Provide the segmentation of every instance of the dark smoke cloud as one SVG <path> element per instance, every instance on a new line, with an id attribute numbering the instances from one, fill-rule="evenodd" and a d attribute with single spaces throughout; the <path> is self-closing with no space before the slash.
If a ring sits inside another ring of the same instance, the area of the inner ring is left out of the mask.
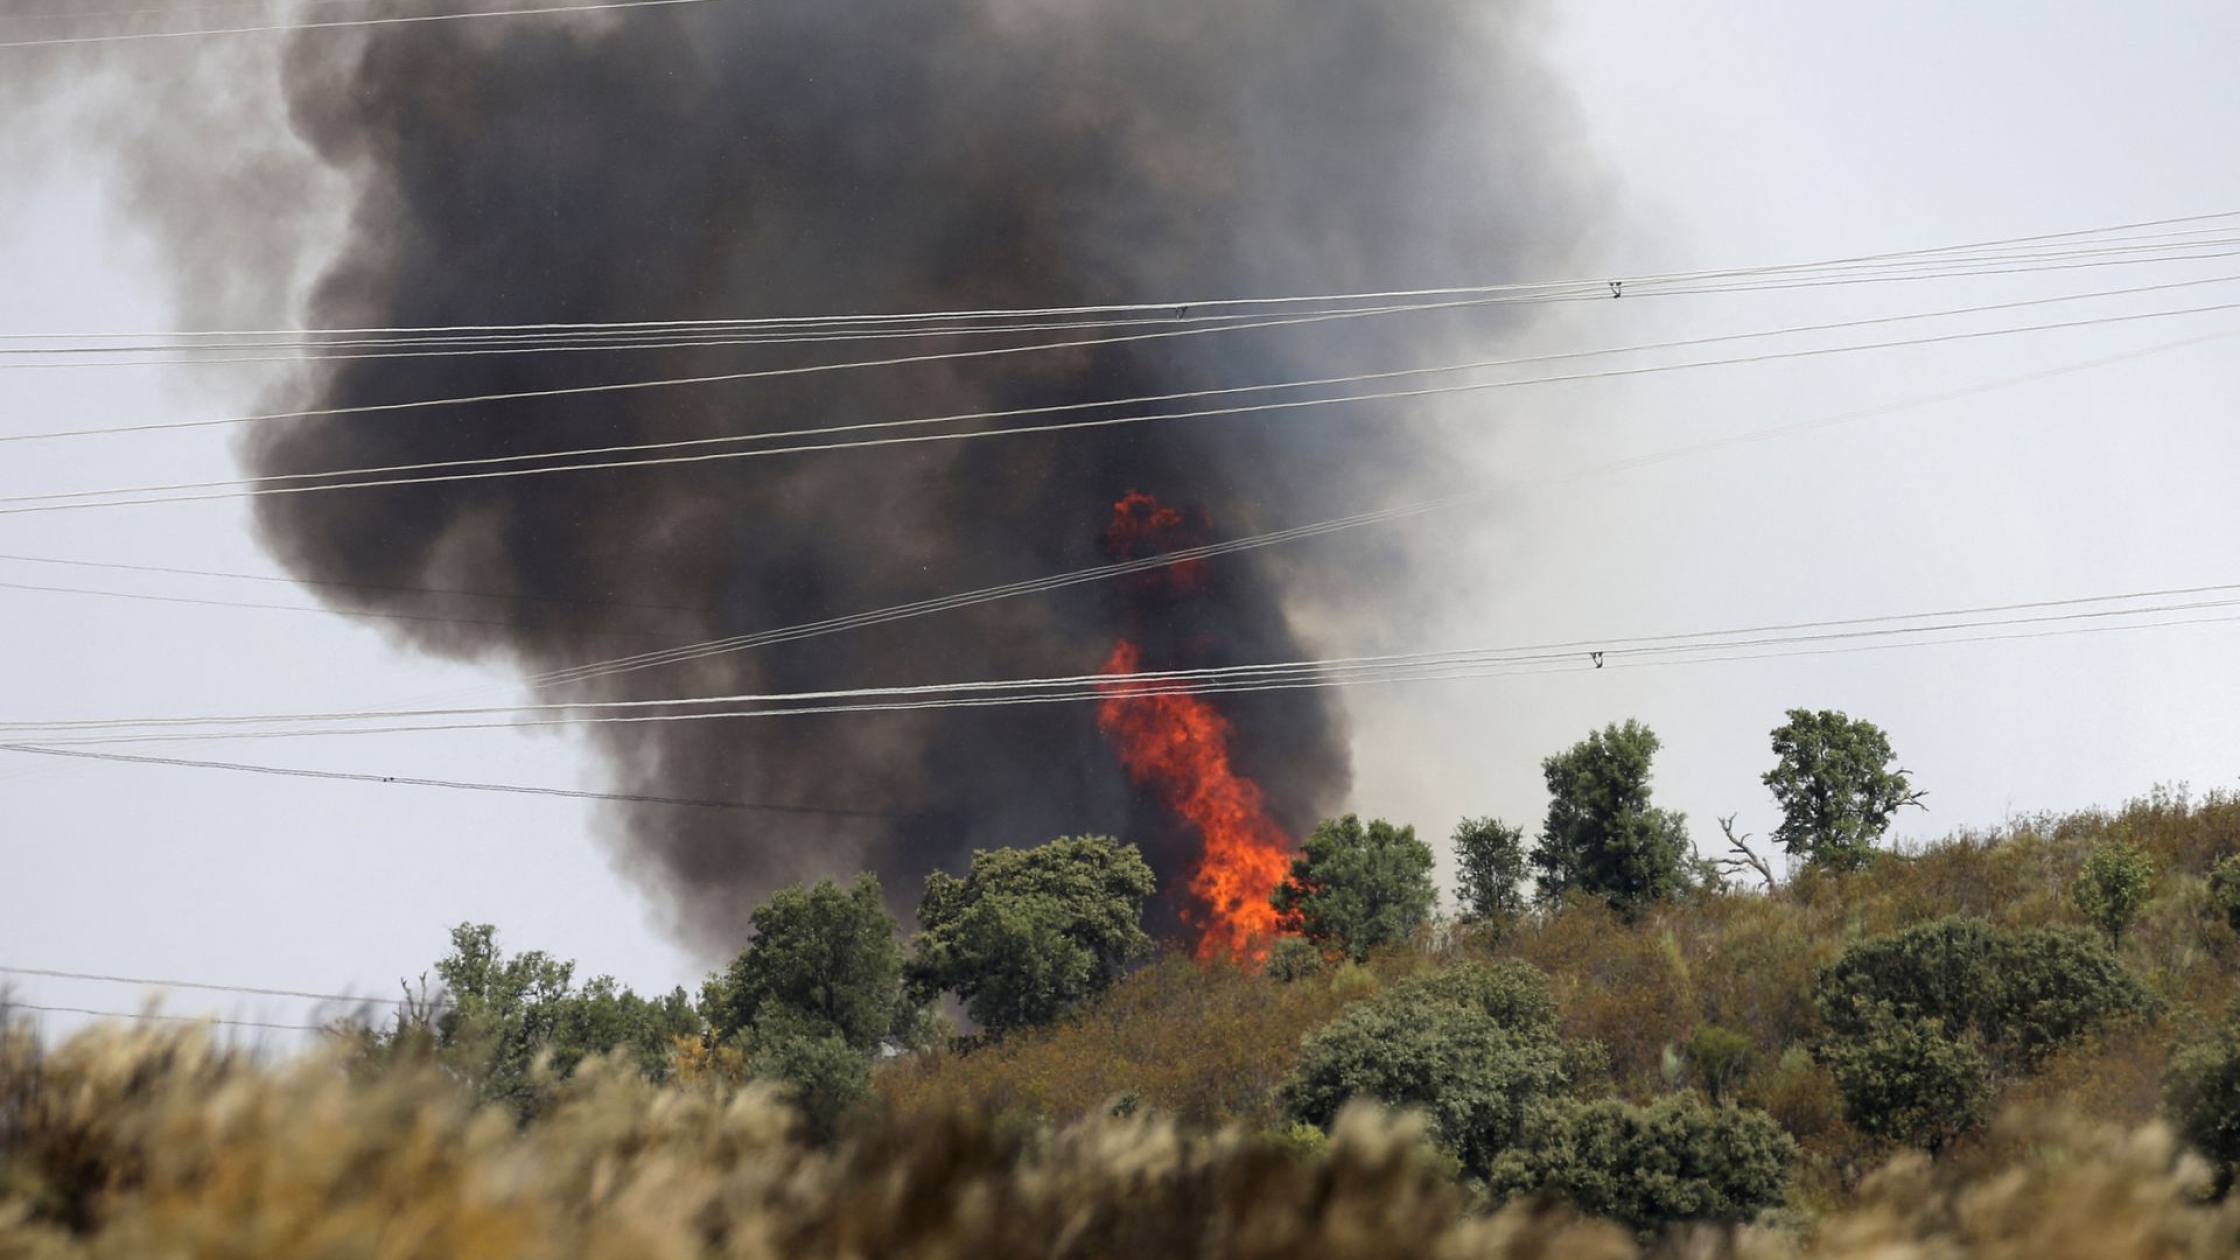
<path id="1" fill-rule="evenodd" d="M 1558 268 L 1583 219 L 1578 145 L 1566 102 L 1537 57 L 1536 11 L 1496 0 L 953 0 L 756 0 L 598 20 L 509 21 L 298 37 L 287 83 L 296 129 L 360 190 L 346 246 L 315 290 L 313 323 L 365 327 L 737 317 L 1109 303 L 1422 286 L 1544 275 Z M 1429 464 L 1396 417 L 1332 413 L 1176 422 L 1070 434 L 261 500 L 257 522 L 270 549 L 306 579 L 546 596 L 518 604 L 366 590 L 348 606 L 509 619 L 505 629 L 419 622 L 396 632 L 427 652 L 549 669 L 644 648 L 616 632 L 658 632 L 688 643 L 1096 564 L 1114 500 L 1134 489 L 1204 512 L 1216 537 L 1281 527 L 1391 497 Z M 669 906 L 679 935 L 710 952 L 737 947 L 754 900 L 791 880 L 869 866 L 907 907 L 929 869 L 958 865 L 971 850 L 1097 829 L 1143 842 L 1175 888 L 1187 847 L 1153 803 L 1135 798 L 1085 704 L 593 728 L 629 791 L 892 811 L 896 818 L 741 816 L 649 807 L 617 813 L 619 862 Z M 701 388 L 312 421 L 254 434 L 245 455 L 258 474 L 434 461 L 1146 394 L 1416 362 L 1454 325 L 1414 318 L 1321 331 L 1246 334 Z M 1142 636 L 1154 666 L 1287 660 L 1306 651 L 1266 560 L 1221 559 L 1192 598 L 1147 605 L 1126 587 L 1087 588 L 626 676 L 564 695 L 618 699 L 1092 672 L 1123 632 Z M 326 371 L 309 393 L 336 406 L 860 357 L 870 343 L 790 352 L 761 348 L 357 362 Z M 1329 694 L 1286 693 L 1228 699 L 1240 768 L 1263 782 L 1284 826 L 1302 832 L 1347 791 L 1346 723 Z"/>

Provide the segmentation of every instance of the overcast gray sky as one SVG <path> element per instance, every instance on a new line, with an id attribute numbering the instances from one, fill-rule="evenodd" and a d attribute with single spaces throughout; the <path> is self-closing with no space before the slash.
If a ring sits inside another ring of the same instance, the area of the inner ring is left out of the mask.
<path id="1" fill-rule="evenodd" d="M 1393 535 L 1434 580 L 1378 617 L 1314 620 L 1312 543 L 1292 555 L 1309 636 L 1324 651 L 1384 651 L 1709 629 L 2237 581 L 2240 341 L 2215 342 L 1842 426 L 1618 473 L 1594 471 L 1613 461 L 2240 327 L 2229 312 L 2178 320 L 1518 391 L 1440 410 L 1460 467 L 1509 491 L 1493 507 L 1420 519 Z M 2229 72 L 2240 12 L 2228 3 L 1699 3 L 1566 4 L 1549 35 L 1609 179 L 1611 202 L 1583 273 L 1610 276 L 1829 258 L 2240 208 L 2240 97 Z M 646 990 L 696 984 L 706 965 L 659 935 L 638 892 L 611 870 L 585 802 L 0 756 L 0 964 L 383 995 L 441 953 L 447 924 L 476 919 Z M 2160 781 L 2228 788 L 2240 770 L 2240 636 L 2230 624 L 2146 632 L 1354 691 L 1356 807 L 1443 837 L 1462 813 L 1540 817 L 1539 758 L 1609 720 L 1640 716 L 1665 738 L 1657 791 L 1710 839 L 1721 813 L 1766 833 L 1766 734 L 1788 706 L 1836 707 L 1883 724 L 1934 808 L 1902 823 L 1917 838 L 2043 809 L 2116 804 Z M 327 615 L 141 602 L 0 587 L 10 650 L 0 662 L 0 717 L 361 708 L 507 681 L 393 650 L 378 626 Z M 95 129 L 60 145 L 70 114 L 3 119 L 11 167 L 0 187 L 0 331 L 163 329 L 178 321 Z M 1529 349 L 1614 345 L 2112 287 L 2129 274 L 1594 303 L 1533 330 Z M 0 552 L 278 574 L 250 540 L 236 502 L 0 518 Z M 207 755 L 379 773 L 599 788 L 600 769 L 568 735 L 468 734 L 231 745 Z M 0 433 L 222 414 L 245 407 L 262 379 L 237 373 L 113 369 L 0 372 Z M 223 475 L 234 466 L 225 436 L 207 432 L 6 448 L 0 495 Z M 296 587 L 0 563 L 0 581 L 312 606 Z M 312 1013 L 302 1002 L 175 993 L 164 1009 L 294 1023 Z M 122 1011 L 139 1000 L 127 987 L 21 980 L 24 1001 Z M 195 52 L 172 44 L 133 53 L 171 71 Z M 2150 278 L 2222 275 L 2208 262 Z"/>

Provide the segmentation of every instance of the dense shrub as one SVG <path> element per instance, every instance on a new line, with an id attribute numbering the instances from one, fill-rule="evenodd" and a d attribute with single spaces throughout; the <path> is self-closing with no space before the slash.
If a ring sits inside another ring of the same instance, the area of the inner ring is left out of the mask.
<path id="1" fill-rule="evenodd" d="M 1613 1099 L 1587 1103 L 1561 1099 L 1535 1108 L 1517 1145 L 1494 1160 L 1488 1186 L 1497 1197 L 1538 1194 L 1559 1198 L 1592 1215 L 1612 1219 L 1645 1236 L 1687 1222 L 1744 1222 L 1782 1203 L 1796 1144 L 1768 1114 L 1751 1109 L 1707 1106 L 1694 1095 L 1680 1093 L 1641 1107 Z"/>
<path id="2" fill-rule="evenodd" d="M 1565 1059 L 1555 1024 L 1555 1007 L 1544 976 L 1524 964 L 1465 964 L 1410 979 L 1354 1006 L 1303 1040 L 1298 1067 L 1283 1088 L 1287 1109 L 1295 1119 L 1327 1129 L 1343 1106 L 1357 1098 L 1424 1111 L 1433 1139 L 1474 1171 L 1485 1172 L 1495 1155 L 1516 1139 L 1530 1104 L 1563 1084 Z"/>
<path id="3" fill-rule="evenodd" d="M 2153 860 L 2137 845 L 2120 839 L 2097 843 L 2081 869 L 2072 889 L 2073 901 L 2090 922 L 2108 934 L 2111 947 L 2120 947 L 2122 935 L 2149 900 L 2156 872 Z"/>
<path id="4" fill-rule="evenodd" d="M 2240 852 L 2226 856 L 2217 861 L 2211 869 L 2208 882 L 2210 905 L 2233 931 L 2240 932 Z"/>
<path id="5" fill-rule="evenodd" d="M 1818 1055 L 1836 1080 L 1846 1121 L 1860 1133 L 1937 1152 L 1961 1135 L 1977 1130 L 1987 1117 L 1992 1092 L 1989 1064 L 1969 1035 L 1951 1036 L 1938 1018 L 1907 1018 L 1884 1009 L 1862 1020 L 1856 1032 L 1823 1045 Z"/>
<path id="6" fill-rule="evenodd" d="M 1972 1032 L 1989 1052 L 2016 1067 L 2027 1068 L 2056 1047 L 2115 1017 L 2149 1009 L 2151 996 L 2102 943 L 2071 928 L 2040 928 L 2000 931 L 1981 919 L 1953 917 L 1854 944 L 1815 980 L 1815 997 L 1823 1022 L 1837 1039 L 1870 1036 L 1889 1020 L 1938 1022 L 1957 1036 Z"/>
<path id="7" fill-rule="evenodd" d="M 1325 961 L 1319 948 L 1302 937 L 1284 935 L 1271 946 L 1266 962 L 1266 972 L 1272 979 L 1287 983 L 1305 979 L 1321 973 Z"/>
<path id="8" fill-rule="evenodd" d="M 2098 939 L 2072 928 L 2042 927 L 2003 933 L 1995 950 L 1985 1013 L 1977 1023 L 1987 1042 L 2024 1066 L 2034 1066 L 2048 1053 L 2117 1018 L 2149 1011 L 2155 1005 L 2150 994 Z"/>
<path id="9" fill-rule="evenodd" d="M 2216 1171 L 2216 1190 L 2221 1194 L 2229 1192 L 2240 1172 L 2240 1004 L 2208 1035 L 2175 1051 L 2164 1077 L 2164 1107 L 2184 1139 L 2211 1161 Z"/>

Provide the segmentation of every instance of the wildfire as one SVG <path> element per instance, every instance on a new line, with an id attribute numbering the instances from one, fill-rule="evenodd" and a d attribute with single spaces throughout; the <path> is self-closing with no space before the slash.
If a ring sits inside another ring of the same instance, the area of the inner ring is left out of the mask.
<path id="1" fill-rule="evenodd" d="M 1260 785 L 1236 772 L 1230 761 L 1231 724 L 1206 699 L 1164 686 L 1154 695 L 1131 689 L 1122 680 L 1142 670 L 1142 648 L 1124 637 L 1103 666 L 1098 726 L 1115 744 L 1126 773 L 1201 835 L 1202 850 L 1187 887 L 1192 903 L 1183 918 L 1200 933 L 1195 953 L 1202 960 L 1225 954 L 1251 963 L 1262 959 L 1279 925 L 1270 896 L 1288 872 L 1292 842 L 1269 815 Z M 1129 559 L 1193 544 L 1191 517 L 1144 494 L 1132 491 L 1117 502 L 1105 543 L 1116 558 Z M 1178 595 L 1197 589 L 1205 580 L 1202 560 L 1145 572 L 1144 593 Z"/>

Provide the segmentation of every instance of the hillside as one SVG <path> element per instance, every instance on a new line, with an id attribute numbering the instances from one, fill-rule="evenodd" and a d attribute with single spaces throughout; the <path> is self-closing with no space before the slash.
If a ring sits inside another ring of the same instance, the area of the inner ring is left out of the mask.
<path id="1" fill-rule="evenodd" d="M 2116 811 L 2029 818 L 1894 854 L 1849 874 L 1807 872 L 1772 892 L 1702 888 L 1630 918 L 1578 897 L 1497 930 L 1446 925 L 1366 961 L 1264 971 L 1161 955 L 1058 1023 L 885 1058 L 831 1140 L 819 1140 L 771 1085 L 748 1083 L 688 1036 L 665 1063 L 588 1059 L 569 1077 L 538 1067 L 533 1118 L 476 1105 L 465 1060 L 389 1044 L 276 1064 L 219 1048 L 200 1031 L 97 1031 L 46 1049 L 18 1024 L 0 1047 L 0 1254 L 47 1257 L 152 1254 L 365 1255 L 1270 1255 L 1619 1256 L 1693 1236 L 1686 1223 L 1635 1231 L 1581 1219 L 1561 1194 L 1504 1194 L 1515 1156 L 1479 1176 L 1411 1118 L 1356 1105 L 1321 1132 L 1289 1114 L 1304 1043 L 1341 1016 L 1461 975 L 1520 977 L 1544 994 L 1564 1051 L 1562 1088 L 1576 1116 L 1731 1117 L 1764 1113 L 1780 1126 L 1786 1190 L 1751 1226 L 1702 1234 L 1697 1254 L 1940 1255 L 2226 1255 L 2240 1242 L 2240 1215 L 2211 1196 L 2211 1174 L 2158 1119 L 2172 1047 L 2201 1039 L 2221 1015 L 2240 941 L 2211 903 L 2209 870 L 2240 847 L 2240 798 L 2161 792 Z M 1989 1057 L 1987 1118 L 1927 1154 L 1848 1122 L 1822 990 L 1860 944 L 1957 921 L 1987 933 L 2085 927 L 2072 888 L 2087 857 L 2113 836 L 2137 845 L 2156 868 L 2148 896 L 2115 955 L 2145 999 L 2029 1057 Z M 1644 1186 L 1692 1174 L 1642 1165 L 1618 1178 Z"/>

